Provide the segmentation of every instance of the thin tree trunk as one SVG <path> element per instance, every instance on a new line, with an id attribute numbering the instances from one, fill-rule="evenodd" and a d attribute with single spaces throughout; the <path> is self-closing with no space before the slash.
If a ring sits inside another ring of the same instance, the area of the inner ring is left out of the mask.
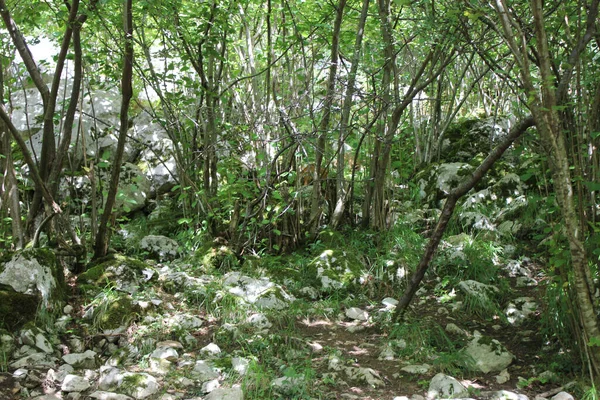
<path id="1" fill-rule="evenodd" d="M 346 138 L 355 88 L 356 77 L 359 64 L 365 25 L 368 14 L 369 6 L 369 0 L 363 0 L 363 5 L 358 25 L 351 68 L 349 74 L 347 87 L 343 105 L 338 144 L 337 185 L 337 199 L 335 208 L 331 218 L 331 225 L 333 229 L 336 229 L 342 218 L 346 206 L 348 189 L 347 189 L 344 175 L 345 165 L 345 138 Z M 355 166 L 351 166 L 353 171 Z"/>
<path id="2" fill-rule="evenodd" d="M 534 124 L 534 119 L 530 116 L 513 127 L 506 137 L 486 158 L 467 180 L 463 181 L 458 187 L 452 190 L 446 199 L 441 215 L 431 236 L 415 272 L 411 277 L 394 313 L 393 320 L 400 321 L 413 298 L 425 274 L 442 238 L 448 223 L 453 214 L 457 201 L 477 184 L 494 164 L 503 154 L 510 145 L 530 127 Z"/>
<path id="3" fill-rule="evenodd" d="M 311 198 L 311 214 L 309 222 L 309 228 L 310 236 L 314 238 L 316 235 L 322 211 L 321 204 L 322 192 L 321 194 L 322 162 L 325 151 L 326 141 L 328 135 L 329 123 L 331 116 L 331 111 L 335 90 L 335 81 L 337 76 L 337 72 L 339 55 L 339 37 L 346 0 L 339 0 L 336 10 L 336 18 L 334 24 L 334 29 L 332 35 L 331 56 L 329 73 L 325 98 L 323 108 L 323 116 L 319 125 L 319 135 L 315 150 L 315 166 L 313 176 L 313 186 Z"/>
<path id="4" fill-rule="evenodd" d="M 132 0 L 126 0 L 124 7 L 124 38 L 125 36 L 123 68 L 121 84 L 122 100 L 120 111 L 120 128 L 118 142 L 113 164 L 110 185 L 106 201 L 96 237 L 94 253 L 94 258 L 100 258 L 107 254 L 109 242 L 109 227 L 108 225 L 110 218 L 113 214 L 113 207 L 115 203 L 119 182 L 119 177 L 126 139 L 129 126 L 128 117 L 128 111 L 130 102 L 133 94 L 132 83 L 132 77 L 134 50 L 133 45 L 133 29 Z"/>

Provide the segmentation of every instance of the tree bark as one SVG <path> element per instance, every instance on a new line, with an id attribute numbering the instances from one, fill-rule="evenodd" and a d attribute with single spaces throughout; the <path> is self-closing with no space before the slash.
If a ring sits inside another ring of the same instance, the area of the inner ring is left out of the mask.
<path id="1" fill-rule="evenodd" d="M 133 46 L 133 29 L 132 0 L 126 0 L 124 7 L 124 35 L 125 39 L 124 48 L 124 59 L 121 83 L 122 99 L 120 110 L 120 128 L 118 141 L 111 175 L 111 179 L 106 201 L 96 237 L 94 253 L 94 258 L 100 258 L 107 254 L 109 242 L 109 228 L 108 223 L 112 215 L 118 189 L 120 172 L 129 123 L 128 116 L 129 105 L 133 94 L 132 83 L 134 49 Z"/>
<path id="2" fill-rule="evenodd" d="M 319 125 L 319 134 L 315 150 L 315 166 L 313 176 L 311 202 L 311 213 L 309 223 L 309 231 L 312 238 L 316 237 L 317 230 L 319 226 L 320 218 L 322 211 L 321 204 L 322 192 L 321 183 L 323 174 L 322 169 L 322 165 L 323 157 L 325 153 L 326 141 L 328 134 L 329 124 L 333 102 L 339 57 L 339 38 L 346 0 L 339 0 L 336 10 L 336 16 L 332 35 L 331 56 L 328 80 L 327 85 L 323 108 L 323 116 Z"/>
<path id="3" fill-rule="evenodd" d="M 346 206 L 348 189 L 344 178 L 345 162 L 345 141 L 347 134 L 351 108 L 353 103 L 353 97 L 355 90 L 356 77 L 359 64 L 365 25 L 368 14 L 369 4 L 369 0 L 363 0 L 363 5 L 357 30 L 351 67 L 349 74 L 345 97 L 342 109 L 342 115 L 338 143 L 337 174 L 337 198 L 335 208 L 331 218 L 331 225 L 333 229 L 336 229 L 342 218 Z M 354 164 L 350 167 L 354 170 Z"/>

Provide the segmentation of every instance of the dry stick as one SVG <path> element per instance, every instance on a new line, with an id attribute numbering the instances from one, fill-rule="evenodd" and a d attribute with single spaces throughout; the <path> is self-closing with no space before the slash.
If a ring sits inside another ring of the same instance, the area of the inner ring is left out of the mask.
<path id="1" fill-rule="evenodd" d="M 510 145 L 530 127 L 534 125 L 533 116 L 529 116 L 523 120 L 512 128 L 506 137 L 486 158 L 467 180 L 462 182 L 458 187 L 451 191 L 447 198 L 439 220 L 416 270 L 412 276 L 393 316 L 393 320 L 399 322 L 403 317 L 405 312 L 426 272 L 444 233 L 447 225 L 453 214 L 457 201 L 477 184 L 485 174 L 503 154 Z"/>

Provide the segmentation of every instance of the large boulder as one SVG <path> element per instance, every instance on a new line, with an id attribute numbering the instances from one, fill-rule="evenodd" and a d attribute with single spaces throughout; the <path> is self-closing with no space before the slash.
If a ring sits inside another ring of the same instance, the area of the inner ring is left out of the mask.
<path id="1" fill-rule="evenodd" d="M 443 135 L 440 151 L 440 159 L 449 162 L 470 162 L 476 156 L 482 154 L 488 154 L 490 150 L 506 136 L 511 127 L 512 123 L 510 119 L 499 117 L 492 117 L 480 119 L 470 119 L 464 120 L 450 126 Z"/>
<path id="2" fill-rule="evenodd" d="M 508 367 L 512 362 L 515 356 L 507 350 L 498 340 L 479 334 L 477 331 L 473 338 L 464 350 L 466 354 L 473 359 L 473 366 L 475 370 L 485 373 L 494 372 L 500 372 Z"/>
<path id="3" fill-rule="evenodd" d="M 179 247 L 178 243 L 174 240 L 165 236 L 159 235 L 148 235 L 143 238 L 140 243 L 140 248 L 149 252 L 152 256 L 156 257 L 161 261 L 174 259 L 179 253 L 178 247 Z"/>
<path id="4" fill-rule="evenodd" d="M 113 285 L 116 290 L 131 294 L 138 291 L 150 282 L 155 282 L 158 278 L 158 272 L 149 265 L 136 259 L 117 254 L 112 254 L 90 265 L 87 270 L 79 276 L 78 281 L 82 289 L 93 293 L 98 292 L 109 283 Z"/>
<path id="5" fill-rule="evenodd" d="M 66 288 L 63 269 L 57 262 L 53 252 L 46 249 L 25 249 L 14 254 L 10 260 L 0 266 L 0 325 L 12 330 L 33 319 L 39 310 L 46 312 L 63 309 Z"/>
<path id="6" fill-rule="evenodd" d="M 458 162 L 450 163 L 432 164 L 416 175 L 416 179 L 419 189 L 419 194 L 420 198 L 425 200 L 428 204 L 434 207 L 439 207 L 442 200 L 455 188 L 473 171 L 473 167 L 467 163 Z"/>

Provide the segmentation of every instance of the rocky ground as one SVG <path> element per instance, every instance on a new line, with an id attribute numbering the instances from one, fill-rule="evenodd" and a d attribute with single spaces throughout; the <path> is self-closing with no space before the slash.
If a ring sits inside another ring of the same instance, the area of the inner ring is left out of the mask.
<path id="1" fill-rule="evenodd" d="M 561 351 L 543 337 L 539 323 L 543 306 L 539 300 L 543 278 L 534 262 L 525 258 L 500 261 L 507 298 L 497 303 L 491 301 L 500 289 L 492 285 L 464 279 L 451 288 L 434 273 L 429 275 L 403 325 L 393 325 L 390 317 L 399 294 L 399 283 L 393 284 L 354 270 L 350 253 L 326 250 L 306 265 L 251 263 L 229 267 L 226 246 L 214 246 L 207 254 L 212 261 L 218 260 L 221 268 L 208 273 L 201 261 L 178 258 L 177 247 L 170 239 L 153 237 L 147 241 L 162 244 L 148 249 L 146 262 L 116 254 L 92 266 L 81 276 L 67 276 L 65 289 L 69 297 L 59 316 L 38 312 L 35 320 L 11 332 L 2 330 L 0 354 L 0 400 L 9 399 L 261 399 L 435 399 L 439 398 L 506 399 L 571 399 L 569 379 L 548 369 L 552 355 Z M 31 268 L 41 257 L 29 255 L 23 268 Z M 449 239 L 446 251 L 454 254 L 461 249 Z M 0 276 L 2 284 L 11 285 L 7 278 L 6 266 Z M 53 304 L 52 296 L 47 296 L 48 308 Z M 40 260 L 39 270 L 46 268 Z"/>

